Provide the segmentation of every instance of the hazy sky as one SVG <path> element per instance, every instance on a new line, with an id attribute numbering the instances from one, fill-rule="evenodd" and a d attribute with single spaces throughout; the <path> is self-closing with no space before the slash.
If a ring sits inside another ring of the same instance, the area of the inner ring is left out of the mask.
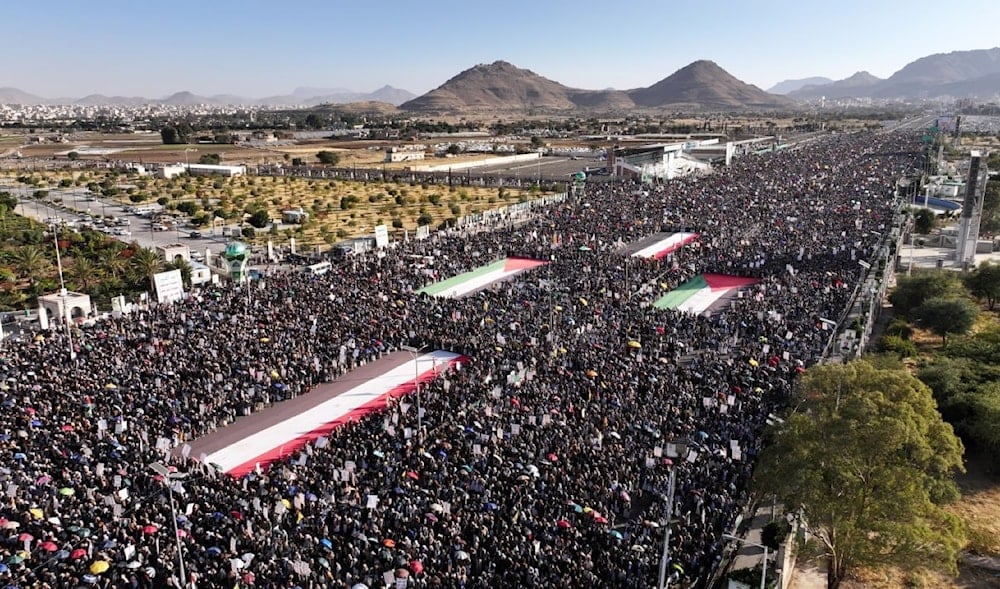
<path id="1" fill-rule="evenodd" d="M 34 0 L 3 2 L 0 11 L 0 87 L 9 86 L 46 97 L 78 97 L 91 94 L 161 97 L 184 89 L 201 95 L 234 94 L 251 97 L 287 94 L 300 85 L 370 91 L 387 84 L 421 94 L 471 66 L 501 59 L 570 86 L 589 89 L 646 87 L 697 59 L 711 59 L 740 79 L 765 89 L 782 80 L 820 75 L 840 80 L 862 69 L 884 78 L 914 59 L 935 53 L 1000 46 L 1000 2 L 993 0 L 835 0 L 605 0 L 328 0 L 283 2 L 256 0 Z"/>

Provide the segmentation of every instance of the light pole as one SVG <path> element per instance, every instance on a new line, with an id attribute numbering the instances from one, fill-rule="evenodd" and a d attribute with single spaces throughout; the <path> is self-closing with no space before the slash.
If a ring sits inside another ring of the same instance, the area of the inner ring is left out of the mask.
<path id="1" fill-rule="evenodd" d="M 664 534 L 662 551 L 659 569 L 658 589 L 666 589 L 666 579 L 667 565 L 669 558 L 670 527 L 673 514 L 673 510 L 676 480 L 676 467 L 671 466 L 670 470 L 668 486 L 668 503 L 666 523 L 664 525 Z"/>
<path id="2" fill-rule="evenodd" d="M 71 324 L 71 315 L 67 303 L 68 290 L 66 289 L 62 269 L 58 235 L 59 229 L 58 225 L 54 224 L 50 226 L 53 233 L 58 272 L 60 281 L 60 296 L 63 318 L 66 328 L 68 345 L 68 349 L 70 360 L 76 360 L 76 355 L 73 346 Z"/>
<path id="3" fill-rule="evenodd" d="M 418 348 L 411 346 L 405 345 L 400 348 L 411 353 L 414 363 L 415 376 L 414 380 L 418 429 L 417 435 L 418 439 L 418 443 L 422 443 L 422 427 L 421 404 L 420 395 L 419 366 L 418 362 L 419 354 L 427 347 L 425 346 Z"/>
<path id="4" fill-rule="evenodd" d="M 167 487 L 175 540 L 178 554 L 178 560 L 180 580 L 182 589 L 187 585 L 183 555 L 182 544 L 178 533 L 177 522 L 177 516 L 172 491 L 172 481 L 185 479 L 187 475 L 187 473 L 171 472 L 169 468 L 161 463 L 152 463 L 148 465 L 149 469 L 163 478 L 164 482 Z"/>
<path id="5" fill-rule="evenodd" d="M 738 542 L 743 545 L 757 547 L 763 549 L 763 557 L 760 584 L 760 589 L 765 589 L 768 558 L 768 548 L 766 545 L 754 543 L 733 535 L 727 534 L 723 534 L 723 538 Z"/>
<path id="6" fill-rule="evenodd" d="M 187 148 L 184 150 L 185 158 L 185 172 L 190 175 L 190 172 L 188 154 L 190 152 L 197 152 L 198 150 L 194 148 Z"/>

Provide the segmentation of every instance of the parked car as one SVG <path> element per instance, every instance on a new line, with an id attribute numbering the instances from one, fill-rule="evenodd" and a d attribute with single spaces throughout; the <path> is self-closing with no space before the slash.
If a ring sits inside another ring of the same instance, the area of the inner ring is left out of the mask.
<path id="1" fill-rule="evenodd" d="M 202 237 L 202 233 L 200 231 L 194 230 L 189 233 L 189 237 L 192 238 L 200 238 Z"/>
<path id="2" fill-rule="evenodd" d="M 152 229 L 156 231 L 167 231 L 168 229 L 169 228 L 165 225 L 160 223 L 155 223 L 152 225 Z"/>

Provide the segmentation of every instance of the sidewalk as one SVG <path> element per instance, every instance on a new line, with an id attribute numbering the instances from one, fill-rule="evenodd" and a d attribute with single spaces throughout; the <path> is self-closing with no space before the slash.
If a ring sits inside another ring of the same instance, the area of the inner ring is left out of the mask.
<path id="1" fill-rule="evenodd" d="M 809 563 L 800 563 L 791 571 L 792 577 L 788 589 L 826 589 L 826 575 L 824 571 Z"/>

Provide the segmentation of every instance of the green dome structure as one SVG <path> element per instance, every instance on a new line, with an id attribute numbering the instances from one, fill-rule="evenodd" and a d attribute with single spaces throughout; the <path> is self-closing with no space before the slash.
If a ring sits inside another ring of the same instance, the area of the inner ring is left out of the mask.
<path id="1" fill-rule="evenodd" d="M 230 275 L 233 281 L 239 284 L 246 280 L 246 270 L 250 252 L 246 244 L 238 241 L 232 241 L 226 247 L 223 256 L 227 261 L 229 265 Z"/>

